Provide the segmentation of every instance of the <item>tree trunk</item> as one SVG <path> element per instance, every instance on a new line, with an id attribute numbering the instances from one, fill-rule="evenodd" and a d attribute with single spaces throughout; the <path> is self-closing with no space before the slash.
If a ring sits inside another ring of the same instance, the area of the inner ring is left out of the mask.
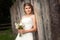
<path id="1" fill-rule="evenodd" d="M 16 33 L 15 29 L 16 31 L 14 23 L 17 22 L 19 22 L 21 18 L 22 15 L 23 17 L 24 13 L 23 4 L 27 2 L 31 3 L 33 5 L 35 16 L 36 14 L 37 24 L 37 32 L 32 34 L 34 35 L 34 40 L 38 40 L 36 39 L 41 40 L 51 40 L 51 36 L 50 25 L 50 18 L 49 14 L 50 16 L 49 12 L 49 8 L 48 1 L 46 0 L 16 0 L 16 1 L 12 7 L 11 8 L 11 16 L 12 28 L 13 32 Z"/>

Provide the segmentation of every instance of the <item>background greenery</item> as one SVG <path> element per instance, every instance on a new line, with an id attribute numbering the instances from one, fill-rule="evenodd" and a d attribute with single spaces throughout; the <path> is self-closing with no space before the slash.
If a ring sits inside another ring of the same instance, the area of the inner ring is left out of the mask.
<path id="1" fill-rule="evenodd" d="M 11 29 L 6 29 L 8 30 L 1 30 L 0 33 L 0 40 L 14 40 L 16 36 L 15 33 L 14 35 Z"/>
<path id="2" fill-rule="evenodd" d="M 10 9 L 11 7 L 16 0 L 0 0 L 0 40 L 14 40 L 16 36 L 17 35 L 13 34 L 11 27 L 11 22 Z"/>

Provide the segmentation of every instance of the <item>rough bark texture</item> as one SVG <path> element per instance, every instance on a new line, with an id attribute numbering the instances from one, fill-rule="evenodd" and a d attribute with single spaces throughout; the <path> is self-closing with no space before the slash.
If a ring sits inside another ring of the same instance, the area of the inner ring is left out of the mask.
<path id="1" fill-rule="evenodd" d="M 23 8 L 23 4 L 26 2 L 28 2 L 32 4 L 34 8 L 35 15 L 37 16 L 37 23 L 38 21 L 37 25 L 38 27 L 36 28 L 38 28 L 36 35 L 34 33 L 35 36 L 34 37 L 34 40 L 37 40 L 37 39 L 35 39 L 37 37 L 37 33 L 38 33 L 38 39 L 39 40 L 52 40 L 50 39 L 55 40 L 60 40 L 60 11 L 59 13 L 60 9 L 60 0 L 27 0 L 29 1 L 25 0 L 16 0 L 15 4 L 12 6 L 11 10 L 11 14 L 12 28 L 13 32 L 17 32 L 14 30 L 16 30 L 14 24 L 17 20 L 19 23 L 19 21 L 21 17 L 24 13 Z"/>
<path id="2" fill-rule="evenodd" d="M 49 0 L 50 10 L 51 23 L 51 28 L 52 36 L 52 40 L 60 40 L 60 14 L 59 10 L 60 12 L 60 7 L 59 0 Z"/>

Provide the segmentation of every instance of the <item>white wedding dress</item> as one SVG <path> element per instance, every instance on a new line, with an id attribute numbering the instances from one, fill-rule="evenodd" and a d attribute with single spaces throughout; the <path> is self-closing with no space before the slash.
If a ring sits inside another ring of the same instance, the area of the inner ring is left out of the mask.
<path id="1" fill-rule="evenodd" d="M 24 17 L 23 19 L 22 17 L 22 22 L 25 26 L 24 27 L 25 30 L 28 30 L 32 28 L 33 24 L 32 18 L 30 17 Z M 32 32 L 30 32 L 28 33 L 22 34 L 21 38 L 19 35 L 21 34 L 19 32 L 15 40 L 33 40 L 33 36 Z"/>

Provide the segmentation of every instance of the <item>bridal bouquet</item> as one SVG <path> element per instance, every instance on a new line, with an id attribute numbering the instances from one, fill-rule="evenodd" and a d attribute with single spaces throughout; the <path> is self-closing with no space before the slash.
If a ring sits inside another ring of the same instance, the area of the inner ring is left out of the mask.
<path id="1" fill-rule="evenodd" d="M 24 25 L 21 23 L 15 23 L 16 29 L 24 29 Z M 22 36 L 21 32 L 19 36 Z"/>

